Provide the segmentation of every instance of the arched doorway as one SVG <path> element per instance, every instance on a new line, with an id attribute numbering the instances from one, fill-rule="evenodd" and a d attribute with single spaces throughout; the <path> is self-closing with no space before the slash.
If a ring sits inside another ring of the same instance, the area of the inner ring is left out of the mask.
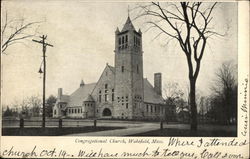
<path id="1" fill-rule="evenodd" d="M 111 116 L 112 114 L 111 115 L 111 110 L 109 108 L 105 108 L 103 111 L 102 115 L 105 116 Z"/>

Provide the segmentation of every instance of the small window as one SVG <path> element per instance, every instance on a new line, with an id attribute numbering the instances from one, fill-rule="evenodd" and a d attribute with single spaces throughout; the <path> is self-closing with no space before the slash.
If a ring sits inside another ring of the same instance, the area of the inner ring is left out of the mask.
<path id="1" fill-rule="evenodd" d="M 119 45 L 121 45 L 121 37 L 119 37 Z"/>
<path id="2" fill-rule="evenodd" d="M 108 84 L 105 84 L 105 89 L 109 88 L 108 87 Z"/>
<path id="3" fill-rule="evenodd" d="M 56 115 L 56 110 L 54 110 L 54 114 Z"/>
<path id="4" fill-rule="evenodd" d="M 124 44 L 124 35 L 122 38 L 122 44 Z"/>
<path id="5" fill-rule="evenodd" d="M 121 71 L 124 72 L 124 66 L 121 66 Z"/>
<path id="6" fill-rule="evenodd" d="M 157 108 L 155 105 L 154 109 L 155 107 L 155 113 Z"/>
<path id="7" fill-rule="evenodd" d="M 128 109 L 128 103 L 126 103 L 126 109 Z"/>
<path id="8" fill-rule="evenodd" d="M 105 103 L 108 99 L 107 100 L 108 95 L 106 94 L 105 94 Z"/>
<path id="9" fill-rule="evenodd" d="M 112 89 L 112 101 L 114 101 L 114 89 Z"/>
<path id="10" fill-rule="evenodd" d="M 99 90 L 99 102 L 101 102 L 101 90 Z"/>
<path id="11" fill-rule="evenodd" d="M 139 72 L 139 67 L 137 63 L 137 75 Z"/>
<path id="12" fill-rule="evenodd" d="M 125 38 L 125 42 L 128 42 L 128 35 L 126 35 Z"/>
<path id="13" fill-rule="evenodd" d="M 98 109 L 96 111 L 98 114 Z"/>
<path id="14" fill-rule="evenodd" d="M 99 95 L 99 102 L 101 102 L 101 95 Z M 85 105 L 86 105 L 86 104 L 85 103 Z"/>

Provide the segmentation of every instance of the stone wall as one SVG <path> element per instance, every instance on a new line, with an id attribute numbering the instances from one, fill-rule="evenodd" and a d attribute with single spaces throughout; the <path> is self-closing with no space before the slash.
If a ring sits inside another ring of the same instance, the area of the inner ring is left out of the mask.
<path id="1" fill-rule="evenodd" d="M 114 101 L 112 101 L 112 93 L 116 94 L 115 90 L 114 92 L 111 91 L 116 89 L 114 87 L 114 72 L 111 71 L 112 67 L 107 65 L 106 66 L 103 72 L 94 89 L 91 95 L 93 95 L 92 96 L 96 102 L 95 105 L 95 117 L 101 118 L 102 116 L 103 111 L 105 108 L 109 108 L 111 111 L 113 117 L 114 112 L 113 109 L 113 105 Z M 105 102 L 105 93 L 107 96 L 107 100 Z M 105 88 L 105 85 L 107 85 L 107 88 Z M 101 99 L 100 97 L 101 95 Z M 106 93 L 105 92 L 106 90 Z"/>

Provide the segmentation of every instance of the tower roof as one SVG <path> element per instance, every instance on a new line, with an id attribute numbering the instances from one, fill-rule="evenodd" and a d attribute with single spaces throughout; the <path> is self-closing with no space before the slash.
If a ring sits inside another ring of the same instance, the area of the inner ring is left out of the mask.
<path id="1" fill-rule="evenodd" d="M 125 23 L 123 28 L 121 32 L 131 30 L 135 30 L 135 29 L 133 25 L 129 16 L 128 17 L 126 23 Z"/>
<path id="2" fill-rule="evenodd" d="M 81 80 L 80 87 L 84 86 L 85 84 L 83 80 Z"/>

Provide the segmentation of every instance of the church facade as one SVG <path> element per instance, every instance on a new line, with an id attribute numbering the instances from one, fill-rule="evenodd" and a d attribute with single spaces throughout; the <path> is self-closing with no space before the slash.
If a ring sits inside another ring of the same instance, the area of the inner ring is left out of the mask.
<path id="1" fill-rule="evenodd" d="M 114 67 L 107 64 L 98 81 L 95 83 L 85 84 L 82 80 L 78 89 L 70 95 L 64 95 L 61 87 L 58 90 L 57 102 L 53 108 L 53 117 L 88 118 L 103 118 L 126 119 L 164 119 L 165 117 L 166 106 L 162 97 L 162 81 L 161 73 L 154 73 L 154 85 L 153 87 L 146 78 L 143 78 L 143 62 L 142 39 L 142 34 L 140 30 L 136 31 L 129 17 L 128 17 L 126 22 L 121 31 L 117 28 L 115 32 L 115 65 Z"/>

